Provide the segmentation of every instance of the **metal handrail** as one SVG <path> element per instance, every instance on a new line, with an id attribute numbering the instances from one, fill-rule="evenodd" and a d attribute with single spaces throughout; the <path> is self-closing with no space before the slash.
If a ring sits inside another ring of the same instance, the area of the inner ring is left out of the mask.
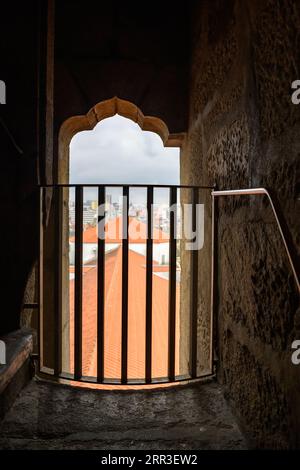
<path id="1" fill-rule="evenodd" d="M 269 201 L 281 236 L 288 258 L 294 277 L 299 293 L 300 293 L 299 269 L 297 265 L 298 263 L 296 257 L 292 252 L 292 248 L 288 245 L 287 234 L 284 233 L 283 221 L 280 220 L 279 212 L 276 208 L 273 200 L 271 196 L 269 191 L 265 188 L 247 188 L 249 189 L 227 190 L 216 190 L 212 191 L 212 197 L 231 196 L 257 195 L 262 195 L 267 196 Z"/>

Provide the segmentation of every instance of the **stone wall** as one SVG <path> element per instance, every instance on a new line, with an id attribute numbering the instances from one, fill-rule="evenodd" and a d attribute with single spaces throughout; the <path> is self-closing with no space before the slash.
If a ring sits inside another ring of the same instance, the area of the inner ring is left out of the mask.
<path id="1" fill-rule="evenodd" d="M 188 8 L 184 4 L 178 11 L 170 0 L 163 2 L 153 1 L 146 10 L 134 2 L 121 3 L 90 1 L 89 8 L 82 8 L 82 3 L 69 0 L 62 2 L 56 2 L 55 52 L 55 126 L 56 132 L 67 118 L 76 115 L 85 114 L 98 103 L 116 96 L 134 103 L 146 115 L 159 117 L 167 124 L 171 133 L 185 132 L 187 125 L 188 65 Z"/>
<path id="2" fill-rule="evenodd" d="M 36 0 L 31 0 L 17 4 L 10 2 L 2 2 L 0 18 L 0 54 L 1 60 L 0 79 L 6 82 L 6 104 L 0 106 L 0 154 L 1 158 L 0 169 L 0 207 L 1 219 L 0 242 L 0 264 L 2 270 L 0 288 L 1 305 L 0 324 L 0 334 L 4 334 L 19 328 L 24 291 L 38 253 L 38 193 L 37 189 L 38 177 L 37 98 L 37 71 L 38 51 L 37 47 L 38 33 L 38 12 Z M 35 288 L 33 284 L 28 290 L 28 301 L 32 302 Z"/>
<path id="3" fill-rule="evenodd" d="M 22 322 L 21 315 L 24 293 L 27 303 L 36 300 L 35 284 L 30 276 L 38 255 L 39 203 L 37 184 L 45 181 L 50 184 L 57 179 L 58 143 L 58 133 L 61 125 L 68 117 L 87 113 L 89 109 L 99 102 L 117 96 L 130 101 L 139 106 L 145 114 L 159 117 L 167 123 L 171 133 L 182 133 L 187 126 L 188 62 L 188 9 L 184 6 L 179 10 L 172 8 L 172 1 L 152 2 L 148 11 L 134 4 L 118 2 L 102 2 L 91 0 L 83 9 L 82 2 L 49 0 L 45 1 L 31 0 L 17 6 L 13 3 L 1 5 L 0 30 L 1 79 L 7 84 L 7 104 L 0 106 L 0 118 L 1 186 L 0 195 L 1 219 L 5 221 L 5 229 L 0 233 L 1 251 L 0 260 L 6 271 L 0 286 L 2 311 L 0 319 L 0 334 L 18 329 L 21 323 L 30 325 L 32 312 L 25 312 Z M 46 202 L 49 216 L 51 199 L 50 194 Z"/>
<path id="4" fill-rule="evenodd" d="M 280 202 L 294 245 L 299 248 L 300 227 L 299 204 L 300 130 L 300 107 L 291 104 L 291 82 L 300 78 L 300 4 L 295 0 L 214 0 L 194 3 L 192 18 L 189 131 L 181 169 L 183 183 L 211 184 L 216 183 L 219 189 L 231 189 L 264 186 L 272 189 Z M 300 312 L 295 284 L 268 202 L 258 196 L 219 200 L 218 255 L 218 380 L 225 385 L 228 398 L 232 401 L 237 413 L 260 447 L 286 448 L 300 446 L 300 369 L 291 364 L 291 341 L 300 338 L 299 323 Z M 199 283 L 199 293 L 207 304 L 208 268 L 206 279 Z M 199 315 L 209 320 L 206 306 L 203 313 L 199 307 Z M 205 258 L 210 248 L 208 243 L 200 257 Z"/>

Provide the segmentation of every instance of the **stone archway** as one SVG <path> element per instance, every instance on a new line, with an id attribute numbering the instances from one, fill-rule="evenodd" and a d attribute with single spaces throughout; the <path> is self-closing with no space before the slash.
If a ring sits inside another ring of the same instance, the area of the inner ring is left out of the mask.
<path id="1" fill-rule="evenodd" d="M 139 125 L 142 131 L 148 131 L 156 133 L 161 139 L 164 147 L 182 147 L 185 139 L 185 133 L 181 133 L 171 134 L 167 126 L 164 121 L 157 117 L 151 116 L 145 116 L 138 106 L 130 102 L 114 96 L 113 98 L 100 102 L 95 105 L 84 115 L 71 116 L 63 122 L 60 128 L 58 137 L 57 174 L 57 184 L 69 184 L 70 147 L 70 143 L 75 134 L 84 131 L 93 130 L 98 123 L 107 118 L 112 117 L 117 114 L 131 120 Z M 61 317 L 62 341 L 64 345 L 68 344 L 68 340 L 70 335 L 69 296 L 65 294 L 69 292 L 69 274 L 68 229 L 68 207 L 69 193 L 68 188 L 64 188 L 62 195 L 63 212 L 62 217 L 62 248 L 61 273 L 62 291 L 64 294 L 61 298 Z M 71 372 L 69 369 L 70 361 L 69 350 L 62 347 L 62 369 L 67 372 Z"/>
<path id="2" fill-rule="evenodd" d="M 60 128 L 58 142 L 58 184 L 67 184 L 69 181 L 69 145 L 73 136 L 80 131 L 91 130 L 102 120 L 118 114 L 137 123 L 143 131 L 150 131 L 159 135 L 165 147 L 182 147 L 185 137 L 185 133 L 170 134 L 167 126 L 160 118 L 152 116 L 144 116 L 143 112 L 134 104 L 130 102 L 113 96 L 113 98 L 100 102 L 95 105 L 88 111 L 86 115 L 73 116 L 64 121 Z"/>

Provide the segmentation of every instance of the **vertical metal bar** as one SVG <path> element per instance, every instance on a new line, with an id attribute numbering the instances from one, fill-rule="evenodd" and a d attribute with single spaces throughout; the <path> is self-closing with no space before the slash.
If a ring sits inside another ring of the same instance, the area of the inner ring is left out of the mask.
<path id="1" fill-rule="evenodd" d="M 104 233 L 101 233 L 98 225 L 98 251 L 97 274 L 97 382 L 102 383 L 104 379 L 104 322 L 105 300 L 105 244 Z M 98 211 L 101 206 L 101 215 L 98 214 L 98 224 L 103 224 L 105 217 L 105 212 L 104 208 L 105 204 L 105 187 L 103 186 L 98 187 Z"/>
<path id="2" fill-rule="evenodd" d="M 190 284 L 191 288 L 190 295 L 190 359 L 190 372 L 191 378 L 197 378 L 197 317 L 198 295 L 198 250 L 194 248 L 191 252 L 191 280 Z M 195 233 L 197 229 L 196 216 L 197 212 L 198 194 L 198 188 L 192 188 L 192 231 Z"/>
<path id="3" fill-rule="evenodd" d="M 176 240 L 177 218 L 177 212 L 176 208 L 177 198 L 177 187 L 170 187 L 170 206 L 173 210 L 170 211 L 170 231 L 169 254 L 169 319 L 168 342 L 168 371 L 169 381 L 175 381 L 175 341 L 176 319 Z"/>
<path id="4" fill-rule="evenodd" d="M 74 376 L 75 380 L 80 380 L 82 376 L 82 262 L 83 240 L 83 186 L 77 186 L 75 192 L 75 290 L 74 299 L 75 303 L 74 334 L 75 338 L 74 345 Z"/>
<path id="5" fill-rule="evenodd" d="M 39 243 L 38 266 L 38 357 L 38 370 L 40 373 L 42 366 L 43 362 L 43 249 L 44 227 L 44 209 L 43 211 L 44 203 L 44 188 L 40 187 L 39 194 L 40 199 L 39 210 L 40 210 L 39 217 Z"/>
<path id="6" fill-rule="evenodd" d="M 210 325 L 210 372 L 213 373 L 214 359 L 214 351 L 216 343 L 215 320 L 215 311 L 216 307 L 215 303 L 216 297 L 216 285 L 215 287 L 216 279 L 216 218 L 216 205 L 215 197 L 212 191 L 211 198 L 211 302 Z"/>
<path id="7" fill-rule="evenodd" d="M 128 352 L 128 244 L 128 229 L 129 197 L 129 186 L 123 186 L 123 216 L 122 220 L 123 226 L 122 254 L 122 318 L 121 349 L 121 383 L 126 385 L 127 381 Z"/>
<path id="8" fill-rule="evenodd" d="M 55 212 L 56 216 L 55 239 L 55 282 L 55 321 L 54 336 L 55 334 L 54 342 L 55 346 L 54 369 L 54 374 L 57 378 L 62 370 L 62 206 L 63 202 L 62 193 L 62 188 L 58 186 L 54 188 Z"/>
<path id="9" fill-rule="evenodd" d="M 152 228 L 152 216 L 153 194 L 153 187 L 147 187 L 147 230 L 146 253 L 146 338 L 145 361 L 145 375 L 146 383 L 151 383 L 152 373 L 152 291 L 153 269 L 153 251 Z"/>

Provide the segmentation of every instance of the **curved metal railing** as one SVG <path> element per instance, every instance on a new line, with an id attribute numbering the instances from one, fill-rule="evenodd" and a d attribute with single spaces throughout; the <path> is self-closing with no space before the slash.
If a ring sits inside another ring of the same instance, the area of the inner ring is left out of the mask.
<path id="1" fill-rule="evenodd" d="M 272 198 L 269 190 L 265 188 L 248 188 L 250 189 L 226 190 L 216 190 L 212 191 L 212 198 L 219 197 L 254 195 L 260 195 L 267 196 L 273 212 L 282 241 L 284 245 L 285 249 L 293 274 L 299 293 L 300 293 L 299 269 L 298 265 L 298 261 L 294 250 L 290 241 L 288 241 L 290 238 L 289 234 L 285 225 L 283 217 L 280 216 L 279 208 L 275 207 L 274 198 Z"/>
<path id="2" fill-rule="evenodd" d="M 47 188 L 51 193 L 53 204 L 53 218 L 52 231 L 48 236 L 48 227 L 44 224 L 43 207 L 41 213 L 41 238 L 45 245 L 54 246 L 51 256 L 40 248 L 40 270 L 42 274 L 45 260 L 48 273 L 52 268 L 53 288 L 53 306 L 52 311 L 42 299 L 40 306 L 41 327 L 40 332 L 41 343 L 39 372 L 50 375 L 58 379 L 67 379 L 80 382 L 115 385 L 135 385 L 171 383 L 213 376 L 212 352 L 206 370 L 199 374 L 197 363 L 199 362 L 197 340 L 198 276 L 198 247 L 191 250 L 191 268 L 189 272 L 191 286 L 190 309 L 190 327 L 186 331 L 186 341 L 190 348 L 186 353 L 189 359 L 189 372 L 180 376 L 179 358 L 180 354 L 178 327 L 178 316 L 179 308 L 177 290 L 177 227 L 179 215 L 176 208 L 181 196 L 180 190 L 186 189 L 190 191 L 191 220 L 192 232 L 196 233 L 198 212 L 196 208 L 199 202 L 199 190 L 207 190 L 210 195 L 212 186 L 122 184 L 62 184 L 41 187 L 41 200 L 45 199 Z M 105 293 L 105 257 L 107 242 L 107 234 L 103 237 L 99 235 L 99 227 L 96 242 L 97 260 L 95 264 L 97 293 L 96 300 L 94 329 L 96 338 L 94 351 L 96 359 L 92 369 L 85 366 L 85 359 L 83 343 L 85 336 L 83 329 L 86 320 L 83 288 L 84 282 L 83 242 L 84 224 L 84 195 L 87 188 L 94 188 L 97 207 L 105 209 L 97 212 L 97 226 L 103 226 L 108 194 L 112 188 L 120 188 L 122 199 L 118 214 L 122 223 L 120 268 L 121 278 L 120 315 L 121 319 L 120 334 L 117 347 L 120 352 L 120 372 L 116 378 L 108 378 L 105 365 L 108 361 L 105 346 L 105 324 L 109 322 L 107 312 L 108 303 Z M 143 378 L 133 378 L 133 372 L 130 373 L 129 348 L 130 304 L 129 299 L 129 249 L 130 239 L 129 228 L 130 210 L 129 201 L 132 188 L 144 188 L 146 205 L 145 264 L 145 281 L 142 280 L 145 297 L 140 314 L 144 315 L 145 327 L 138 331 L 136 341 L 141 340 L 145 346 L 139 349 L 143 371 Z M 163 314 L 166 319 L 166 328 L 160 331 L 153 319 L 156 303 L 152 299 L 153 291 L 158 289 L 153 280 L 155 262 L 154 258 L 153 231 L 158 229 L 154 224 L 152 210 L 155 198 L 153 192 L 165 188 L 168 192 L 169 228 L 168 249 L 168 261 L 169 269 L 167 293 L 167 299 L 163 298 Z M 68 215 L 68 202 L 71 189 L 74 218 L 72 225 L 72 246 L 74 258 L 72 262 L 72 298 L 68 309 L 64 300 L 69 297 L 69 276 L 71 272 L 66 261 L 67 243 L 70 239 Z M 154 358 L 164 364 L 165 376 L 160 376 L 152 370 L 161 370 L 158 366 L 153 368 Z M 157 358 L 156 345 L 159 339 L 164 346 L 164 356 Z M 46 285 L 40 280 L 42 296 L 51 289 L 51 285 Z M 67 360 L 61 358 L 67 347 L 69 356 Z M 48 359 L 43 362 L 44 353 L 47 353 Z M 50 352 L 51 334 L 53 346 Z M 93 370 L 87 374 L 85 370 Z"/>
<path id="3" fill-rule="evenodd" d="M 175 318 L 174 293 L 176 263 L 175 258 L 175 240 L 171 242 L 170 253 L 172 269 L 169 302 L 169 364 L 168 377 L 156 379 L 151 376 L 151 340 L 152 336 L 151 321 L 151 306 L 152 244 L 150 235 L 147 242 L 147 286 L 146 321 L 148 326 L 146 332 L 146 344 L 145 379 L 141 381 L 130 381 L 127 376 L 127 319 L 128 315 L 127 298 L 123 296 L 123 317 L 122 351 L 122 376 L 120 381 L 115 382 L 105 380 L 103 375 L 103 326 L 103 319 L 104 305 L 100 303 L 98 307 L 98 357 L 102 359 L 99 363 L 97 376 L 93 381 L 97 383 L 132 384 L 146 384 L 166 382 L 176 382 L 198 378 L 197 369 L 197 301 L 198 297 L 197 284 L 198 255 L 196 250 L 193 254 L 191 276 L 191 287 L 193 292 L 191 310 L 191 339 L 190 374 L 184 377 L 176 376 L 174 372 L 175 354 L 175 330 L 174 322 Z M 174 186 L 172 191 L 172 186 L 161 186 L 169 189 L 171 195 L 170 204 L 176 200 L 175 189 L 190 188 L 193 192 L 193 204 L 195 205 L 197 199 L 198 189 L 211 189 L 212 205 L 212 232 L 211 255 L 211 299 L 210 366 L 209 377 L 214 373 L 214 360 L 213 355 L 215 340 L 215 326 L 216 268 L 216 228 L 217 217 L 215 207 L 215 199 L 221 197 L 248 196 L 267 196 L 282 240 L 298 291 L 300 294 L 299 265 L 297 254 L 284 218 L 274 196 L 265 188 L 254 188 L 230 190 L 213 190 L 209 187 Z M 81 260 L 82 214 L 82 185 L 75 185 L 77 194 L 77 215 L 79 222 L 77 226 L 77 257 L 76 268 L 79 281 L 77 285 L 77 291 L 75 299 L 75 334 L 75 366 L 74 374 L 61 374 L 61 341 L 58 327 L 55 355 L 55 365 L 50 375 L 57 378 L 62 378 L 90 382 L 82 376 L 81 365 L 81 338 L 82 314 L 81 297 L 82 265 Z M 99 286 L 103 288 L 103 279 L 102 274 L 104 260 L 104 244 L 100 240 L 98 248 L 100 253 Z M 148 198 L 146 203 L 149 207 L 153 201 L 153 187 L 145 185 L 131 185 L 139 187 L 147 187 Z M 61 203 L 61 195 L 62 187 L 68 187 L 72 185 L 51 186 L 57 193 L 59 206 Z M 128 259 L 128 247 L 126 243 L 123 252 L 125 263 L 124 273 L 126 278 Z M 57 297 L 58 309 L 56 317 L 56 324 L 60 321 L 60 310 L 61 292 Z M 104 202 L 103 188 L 99 187 L 99 202 Z M 25 304 L 23 308 L 39 308 L 38 304 Z M 61 263 L 61 252 L 57 250 L 57 263 Z M 57 223 L 58 233 L 61 228 L 61 223 Z M 124 217 L 128 217 L 128 206 L 124 215 Z M 152 229 L 149 225 L 149 234 Z M 41 188 L 42 193 L 46 188 Z M 125 191 L 129 190 L 127 185 Z M 62 287 L 58 285 L 58 290 Z M 128 289 L 127 284 L 124 289 Z M 45 373 L 43 369 L 39 371 Z"/>

